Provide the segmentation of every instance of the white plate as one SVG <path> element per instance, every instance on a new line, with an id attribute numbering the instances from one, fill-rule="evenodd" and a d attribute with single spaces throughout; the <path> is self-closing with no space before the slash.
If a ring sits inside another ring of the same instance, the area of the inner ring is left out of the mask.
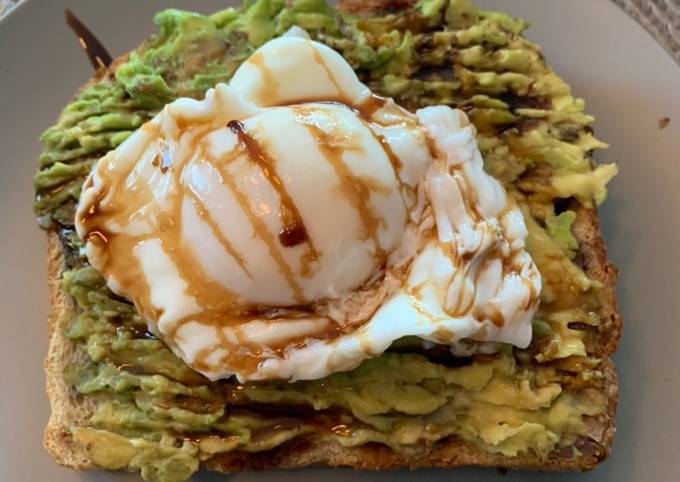
<path id="1" fill-rule="evenodd" d="M 601 0 L 478 0 L 482 6 L 503 9 L 532 21 L 529 37 L 541 43 L 550 65 L 571 84 L 576 94 L 587 99 L 587 111 L 597 116 L 596 134 L 613 147 L 599 154 L 601 160 L 619 162 L 621 174 L 612 182 L 610 198 L 602 210 L 602 222 L 611 257 L 622 272 L 618 287 L 620 306 L 626 320 L 624 333 L 616 359 L 620 382 L 618 429 L 612 457 L 588 474 L 531 474 L 512 472 L 503 477 L 493 470 L 470 469 L 377 473 L 313 468 L 301 471 L 230 475 L 230 481 L 342 481 L 350 477 L 357 482 L 428 480 L 437 481 L 575 481 L 660 482 L 677 480 L 680 473 L 680 388 L 678 384 L 680 332 L 680 216 L 676 213 L 680 206 L 680 68 L 646 32 L 611 3 Z M 63 8 L 72 8 L 116 55 L 131 49 L 153 32 L 152 13 L 170 5 L 210 12 L 226 6 L 223 0 L 175 2 L 167 0 L 124 1 L 30 0 L 0 23 L 0 480 L 14 482 L 139 481 L 138 476 L 98 473 L 80 473 L 55 466 L 41 446 L 42 431 L 49 415 L 43 384 L 42 362 L 47 346 L 45 319 L 48 309 L 43 236 L 33 220 L 31 180 L 41 148 L 37 136 L 52 123 L 79 85 L 91 75 L 89 64 L 63 20 Z M 657 119 L 668 116 L 672 119 L 669 127 L 660 131 Z M 197 480 L 218 480 L 218 476 L 203 473 Z"/>

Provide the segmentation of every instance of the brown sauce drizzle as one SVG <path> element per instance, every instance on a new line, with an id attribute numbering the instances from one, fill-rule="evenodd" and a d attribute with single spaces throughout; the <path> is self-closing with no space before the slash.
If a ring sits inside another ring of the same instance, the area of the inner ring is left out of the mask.
<path id="1" fill-rule="evenodd" d="M 313 60 L 319 65 L 323 68 L 326 73 L 328 78 L 333 84 L 337 91 L 338 96 L 341 98 L 345 98 L 346 96 L 343 90 L 338 83 L 333 74 L 325 62 L 320 52 L 310 43 L 310 47 L 312 51 Z"/>
<path id="2" fill-rule="evenodd" d="M 282 181 L 278 176 L 274 168 L 274 161 L 252 136 L 247 133 L 239 121 L 231 121 L 229 126 L 238 136 L 249 155 L 250 160 L 254 161 L 261 169 L 269 182 L 277 193 L 280 203 L 280 209 L 279 216 L 282 224 L 282 228 L 278 235 L 279 241 L 283 247 L 291 247 L 308 242 L 311 250 L 311 259 L 316 259 L 317 253 L 308 234 L 303 220 L 296 205 L 290 197 Z"/>
<path id="3" fill-rule="evenodd" d="M 143 317 L 155 316 L 155 312 L 147 310 L 142 310 L 143 304 L 137 302 L 144 299 L 146 303 L 150 298 L 150 290 L 143 276 L 137 276 L 141 269 L 141 265 L 138 259 L 131 255 L 134 244 L 139 241 L 137 239 L 123 234 L 110 233 L 104 227 L 104 219 L 110 214 L 123 219 L 131 214 L 127 206 L 117 209 L 103 208 L 100 203 L 109 193 L 107 187 L 98 197 L 86 214 L 79 219 L 85 230 L 84 240 L 104 250 L 104 257 L 99 271 L 104 275 L 115 275 L 117 283 L 129 290 L 141 294 L 134 302 Z M 124 250 L 131 254 L 123 259 L 124 266 L 119 270 L 112 270 L 110 264 L 112 252 Z M 115 199 L 123 199 L 120 183 L 112 185 L 114 190 L 111 197 Z M 143 198 L 147 193 L 142 185 L 137 195 Z M 97 167 L 101 169 L 105 169 L 99 163 Z M 132 206 L 131 202 L 128 206 Z"/>
<path id="4" fill-rule="evenodd" d="M 402 183 L 400 177 L 400 171 L 402 167 L 402 163 L 400 158 L 395 154 L 391 147 L 389 143 L 383 135 L 378 134 L 371 130 L 373 134 L 379 142 L 384 151 L 387 156 L 401 185 Z"/>
<path id="5" fill-rule="evenodd" d="M 189 188 L 187 194 L 193 202 L 199 216 L 209 227 L 213 235 L 218 241 L 224 250 L 233 258 L 248 277 L 252 279 L 252 275 L 247 268 L 245 261 L 241 255 L 226 238 L 214 219 L 210 216 L 200 200 Z"/>
<path id="6" fill-rule="evenodd" d="M 364 118 L 370 119 L 373 115 L 377 111 L 384 107 L 388 100 L 384 97 L 373 94 L 361 102 L 353 106 Z"/>
<path id="7" fill-rule="evenodd" d="M 419 315 L 423 316 L 427 321 L 431 323 L 435 323 L 438 321 L 432 314 L 432 313 L 420 305 L 420 303 L 411 303 L 411 307 L 412 307 L 417 311 Z"/>
<path id="8" fill-rule="evenodd" d="M 488 305 L 487 312 L 487 317 L 491 320 L 493 324 L 500 328 L 504 327 L 505 321 L 503 315 L 498 307 L 494 305 Z"/>
<path id="9" fill-rule="evenodd" d="M 474 292 L 471 298 L 471 302 L 469 299 L 467 304 L 463 306 L 462 304 L 466 295 L 468 294 L 467 288 L 463 286 L 463 288 L 459 290 L 455 303 L 448 314 L 453 317 L 458 317 L 463 316 L 469 312 L 471 306 L 474 302 Z M 467 276 L 467 270 L 464 270 L 459 267 L 452 280 L 452 284 L 458 278 Z"/>
<path id="10" fill-rule="evenodd" d="M 308 236 L 306 231 L 302 225 L 296 224 L 292 225 L 294 226 L 288 226 L 284 225 L 278 236 L 280 243 L 285 247 L 291 247 L 302 244 L 308 240 Z"/>
<path id="11" fill-rule="evenodd" d="M 531 307 L 532 301 L 538 299 L 538 294 L 535 287 L 533 283 L 525 278 L 522 278 L 522 282 L 524 286 L 528 289 L 529 293 L 530 294 L 524 307 L 524 309 L 528 309 Z"/>
<path id="12" fill-rule="evenodd" d="M 504 316 L 500 310 L 496 305 L 489 302 L 486 303 L 481 306 L 473 306 L 477 295 L 477 288 L 479 284 L 481 276 L 493 260 L 498 258 L 500 256 L 502 259 L 502 254 L 495 250 L 489 253 L 487 257 L 479 264 L 475 266 L 474 278 L 473 285 L 474 289 L 472 297 L 472 301 L 467 309 L 467 311 L 473 310 L 473 315 L 480 320 L 489 320 L 496 326 L 500 328 L 504 327 L 505 321 Z"/>
<path id="13" fill-rule="evenodd" d="M 163 148 L 161 152 L 161 156 L 160 169 L 162 173 L 166 173 L 171 167 L 172 165 L 170 157 L 168 148 L 166 147 L 167 148 Z"/>
<path id="14" fill-rule="evenodd" d="M 256 52 L 250 57 L 249 62 L 253 64 L 260 71 L 262 78 L 262 84 L 257 93 L 257 98 L 262 105 L 267 106 L 271 105 L 270 99 L 278 97 L 278 81 L 273 75 L 271 71 L 267 66 L 264 60 L 264 55 L 260 52 Z"/>
<path id="15" fill-rule="evenodd" d="M 100 270 L 104 275 L 114 276 L 119 285 L 126 287 L 126 292 L 138 294 L 133 301 L 144 318 L 157 320 L 161 314 L 151 303 L 151 291 L 145 276 L 139 276 L 143 271 L 141 262 L 132 254 L 136 246 L 145 241 L 157 238 L 166 254 L 173 253 L 173 264 L 187 286 L 186 291 L 204 311 L 201 315 L 187 316 L 176 323 L 169 336 L 173 337 L 182 326 L 191 321 L 215 328 L 216 335 L 223 344 L 227 342 L 220 327 L 239 321 L 237 316 L 224 315 L 234 311 L 236 296 L 220 283 L 213 280 L 205 271 L 196 254 L 186 246 L 181 237 L 181 212 L 183 199 L 180 174 L 171 178 L 174 185 L 169 207 L 165 209 L 157 209 L 157 220 L 158 230 L 151 234 L 134 235 L 125 233 L 109 233 L 102 227 L 110 217 L 122 225 L 128 223 L 140 203 L 145 204 L 155 203 L 153 195 L 143 175 L 127 172 L 121 182 L 112 184 L 114 191 L 109 194 L 114 205 L 101 208 L 102 195 L 94 205 L 99 209 L 91 209 L 82 217 L 81 222 L 86 232 L 86 238 L 98 244 L 107 244 L 107 250 Z M 126 258 L 120 258 L 123 264 L 112 269 L 109 262 L 111 252 L 130 253 Z M 163 144 L 156 139 L 150 139 L 144 148 L 164 149 Z M 177 168 L 182 168 L 191 156 L 175 160 Z M 204 133 L 199 130 L 196 135 L 196 144 Z M 98 169 L 109 169 L 107 164 L 99 164 Z M 156 159 L 170 156 L 158 152 Z M 200 215 L 205 219 L 205 213 L 197 206 Z"/>
<path id="16" fill-rule="evenodd" d="M 237 135 L 239 140 L 248 152 L 250 160 L 260 167 L 265 176 L 276 192 L 279 198 L 281 207 L 279 213 L 283 228 L 279 234 L 279 241 L 285 247 L 291 247 L 308 242 L 312 251 L 314 249 L 303 220 L 297 207 L 287 191 L 283 182 L 275 170 L 275 162 L 262 147 L 257 140 L 246 131 L 244 126 L 239 120 L 233 120 L 228 123 L 228 127 Z"/>
<path id="17" fill-rule="evenodd" d="M 112 62 L 112 58 L 108 51 L 89 29 L 76 17 L 71 10 L 65 8 L 65 19 L 67 24 L 71 29 L 79 38 L 79 43 L 86 53 L 93 67 L 97 70 L 108 67 Z"/>
<path id="18" fill-rule="evenodd" d="M 474 193 L 471 193 L 464 179 L 461 178 L 462 174 L 458 172 L 454 172 L 453 177 L 459 189 L 467 211 L 475 223 L 479 223 L 484 219 L 479 212 L 475 203 L 476 197 Z"/>
<path id="19" fill-rule="evenodd" d="M 335 142 L 332 136 L 311 122 L 303 122 L 314 138 L 320 150 L 335 172 L 341 184 L 343 192 L 358 213 L 364 230 L 364 236 L 371 239 L 375 247 L 375 256 L 381 265 L 386 261 L 386 253 L 381 244 L 378 234 L 378 228 L 380 224 L 380 219 L 372 210 L 369 203 L 370 189 L 359 179 L 354 176 L 351 170 L 342 160 L 344 149 Z"/>
<path id="20" fill-rule="evenodd" d="M 211 161 L 211 164 L 216 167 L 221 177 L 221 181 L 231 192 L 245 213 L 259 238 L 266 244 L 270 255 L 277 265 L 279 270 L 286 280 L 287 283 L 293 292 L 295 298 L 298 303 L 302 304 L 306 303 L 301 286 L 299 285 L 291 268 L 287 263 L 280 251 L 267 227 L 260 217 L 252 210 L 249 200 L 246 195 L 239 190 L 233 178 L 225 170 L 222 162 Z"/>
<path id="21" fill-rule="evenodd" d="M 402 180 L 401 175 L 402 163 L 400 158 L 395 154 L 386 138 L 382 135 L 377 133 L 367 122 L 363 121 L 365 126 L 374 138 L 382 148 L 390 163 L 397 181 L 400 188 L 404 188 L 405 184 Z"/>
<path id="22" fill-rule="evenodd" d="M 344 107 L 351 107 L 346 99 L 344 99 L 338 96 L 333 97 L 325 96 L 318 96 L 301 97 L 272 104 L 272 107 L 287 107 L 298 106 L 311 103 L 325 104 L 336 105 Z"/>

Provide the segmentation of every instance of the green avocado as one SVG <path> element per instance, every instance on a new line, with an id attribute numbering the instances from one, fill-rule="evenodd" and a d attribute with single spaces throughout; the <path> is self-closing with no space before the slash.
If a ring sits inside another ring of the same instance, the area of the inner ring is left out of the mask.
<path id="1" fill-rule="evenodd" d="M 199 461 L 197 455 L 198 451 L 195 446 L 185 441 L 179 446 L 164 441 L 154 442 L 138 438 L 129 438 L 107 431 L 88 428 L 75 427 L 72 432 L 74 439 L 77 443 L 85 447 L 89 456 L 94 463 L 104 468 L 115 470 L 126 468 L 130 471 L 140 471 L 144 480 L 151 482 L 182 482 L 188 479 L 198 469 Z"/>
<path id="2" fill-rule="evenodd" d="M 576 213 L 568 210 L 563 212 L 556 216 L 551 214 L 546 220 L 546 231 L 561 248 L 570 259 L 573 259 L 575 255 L 575 251 L 578 247 L 578 243 L 576 239 L 572 234 L 571 227 L 574 222 L 576 217 Z"/>
<path id="3" fill-rule="evenodd" d="M 104 468 L 140 471 L 146 481 L 170 482 L 187 480 L 201 462 L 228 451 L 265 452 L 295 438 L 311 436 L 353 446 L 375 442 L 409 453 L 453 435 L 485 451 L 510 457 L 531 452 L 542 457 L 586 432 L 585 418 L 602 414 L 607 404 L 595 390 L 581 390 L 567 371 L 555 369 L 555 364 L 575 360 L 582 366 L 578 385 L 598 386 L 598 360 L 588 357 L 585 331 L 571 329 L 574 322 L 598 325 L 599 287 L 573 262 L 579 246 L 571 231 L 575 213 L 567 211 L 555 216 L 555 202 L 566 197 L 586 205 L 601 203 L 616 166 L 592 167 L 591 150 L 605 147 L 587 128 L 593 119 L 583 112 L 584 102 L 572 96 L 568 85 L 545 65 L 537 46 L 520 36 L 527 25 L 523 20 L 477 8 L 468 0 L 422 0 L 406 12 L 359 18 L 335 11 L 322 0 L 256 0 L 206 16 L 173 9 L 155 15 L 158 33 L 130 54 L 114 73 L 88 86 L 65 108 L 56 124 L 42 134 L 44 148 L 34 180 L 35 208 L 41 227 L 58 231 L 65 245 L 67 266 L 61 288 L 74 302 L 72 312 L 60 321 L 60 330 L 82 350 L 84 363 L 70 367 L 65 377 L 78 393 L 97 401 L 91 419 L 71 429 L 74 441 L 86 449 L 92 461 Z M 218 82 L 227 82 L 239 65 L 260 45 L 294 25 L 307 29 L 311 36 L 340 52 L 369 87 L 411 109 L 430 104 L 450 104 L 465 110 L 475 126 L 486 170 L 498 179 L 521 204 L 529 232 L 527 247 L 543 276 L 542 306 L 534 321 L 534 341 L 525 351 L 506 347 L 496 356 L 470 358 L 453 367 L 422 355 L 421 345 L 405 338 L 383 355 L 367 361 L 353 371 L 309 382 L 237 384 L 234 380 L 211 382 L 188 367 L 151 333 L 133 306 L 113 294 L 82 254 L 82 244 L 73 230 L 73 210 L 85 178 L 96 159 L 117 146 L 169 102 L 180 96 L 199 98 Z"/>

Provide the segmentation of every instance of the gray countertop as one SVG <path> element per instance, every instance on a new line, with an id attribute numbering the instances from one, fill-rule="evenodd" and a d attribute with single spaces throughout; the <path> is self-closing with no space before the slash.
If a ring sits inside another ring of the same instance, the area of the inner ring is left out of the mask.
<path id="1" fill-rule="evenodd" d="M 680 64 L 680 0 L 611 0 L 635 19 L 671 54 L 678 64 Z M 0 0 L 0 19 L 11 12 L 13 8 L 24 0 Z M 592 0 L 596 2 L 605 0 Z"/>

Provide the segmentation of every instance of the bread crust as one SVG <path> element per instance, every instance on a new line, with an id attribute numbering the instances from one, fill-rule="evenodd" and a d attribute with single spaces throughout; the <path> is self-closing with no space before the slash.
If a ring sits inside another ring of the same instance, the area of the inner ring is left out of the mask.
<path id="1" fill-rule="evenodd" d="M 530 453 L 511 457 L 487 453 L 456 437 L 450 437 L 426 447 L 416 453 L 399 453 L 384 445 L 372 443 L 356 447 L 345 447 L 335 440 L 316 436 L 298 438 L 263 454 L 236 451 L 219 455 L 200 464 L 205 469 L 224 473 L 279 468 L 294 468 L 312 465 L 342 466 L 375 470 L 427 467 L 452 467 L 470 465 L 530 470 L 586 470 L 594 467 L 609 455 L 615 430 L 613 420 L 617 402 L 617 381 L 611 355 L 616 349 L 622 326 L 622 320 L 616 306 L 615 285 L 618 271 L 608 260 L 596 210 L 579 206 L 573 232 L 579 243 L 579 253 L 584 270 L 589 277 L 600 282 L 604 291 L 603 319 L 596 336 L 597 342 L 588 352 L 602 359 L 601 369 L 604 374 L 607 409 L 605 413 L 588 421 L 591 434 L 579 438 L 573 445 L 581 455 L 576 457 L 571 447 L 553 452 L 546 460 Z M 45 362 L 46 388 L 52 411 L 43 438 L 44 446 L 58 464 L 76 469 L 99 469 L 88 457 L 86 449 L 75 442 L 69 430 L 70 426 L 85 423 L 93 411 L 92 401 L 78 394 L 65 380 L 63 375 L 65 368 L 82 361 L 86 356 L 76 343 L 66 338 L 58 328 L 60 320 L 72 309 L 71 301 L 61 290 L 60 281 L 64 266 L 64 251 L 58 235 L 52 230 L 48 234 L 47 260 L 51 310 L 48 318 L 49 348 Z M 342 0 L 339 5 L 343 10 L 357 14 L 372 14 L 404 8 L 413 4 L 415 0 Z M 114 72 L 116 67 L 128 59 L 127 54 L 116 59 L 107 70 L 100 70 L 86 86 Z"/>
<path id="2" fill-rule="evenodd" d="M 96 468 L 94 463 L 89 458 L 85 449 L 75 442 L 69 431 L 69 427 L 80 422 L 84 422 L 92 412 L 92 408 L 85 397 L 78 396 L 77 392 L 67 383 L 63 375 L 65 368 L 83 360 L 84 355 L 73 341 L 67 339 L 59 328 L 60 320 L 70 311 L 72 302 L 61 290 L 60 281 L 64 266 L 63 247 L 57 234 L 51 230 L 48 234 L 47 252 L 48 268 L 48 281 L 51 309 L 48 319 L 49 347 L 44 366 L 46 377 L 46 389 L 51 408 L 51 413 L 43 437 L 43 444 L 55 461 L 61 465 L 78 469 Z"/>

